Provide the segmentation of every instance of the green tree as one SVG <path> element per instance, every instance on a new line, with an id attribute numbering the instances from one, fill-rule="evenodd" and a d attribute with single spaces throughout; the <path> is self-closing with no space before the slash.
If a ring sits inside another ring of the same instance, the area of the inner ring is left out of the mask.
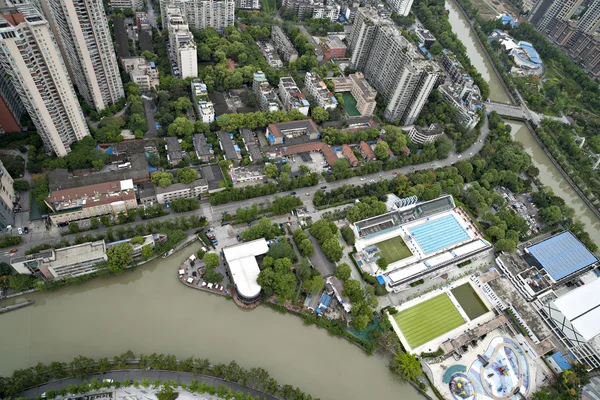
<path id="1" fill-rule="evenodd" d="M 142 256 L 145 260 L 146 259 L 150 258 L 154 254 L 153 249 L 151 246 L 147 245 L 142 248 Z"/>
<path id="2" fill-rule="evenodd" d="M 374 149 L 374 153 L 378 160 L 386 160 L 390 157 L 389 156 L 388 152 L 389 146 L 385 141 L 381 141 L 376 144 Z"/>
<path id="3" fill-rule="evenodd" d="M 323 108 L 318 106 L 311 109 L 311 117 L 317 124 L 327 121 L 329 118 L 329 112 Z"/>
<path id="4" fill-rule="evenodd" d="M 25 192 L 25 191 L 29 190 L 30 186 L 28 181 L 24 180 L 14 180 L 13 185 L 13 189 L 18 192 Z"/>
<path id="5" fill-rule="evenodd" d="M 4 276 L 9 275 L 12 273 L 12 268 L 9 263 L 4 262 L 0 262 L 0 276 Z"/>
<path id="6" fill-rule="evenodd" d="M 435 56 L 439 56 L 441 53 L 443 49 L 442 45 L 437 41 L 435 41 L 429 50 L 431 54 Z"/>
<path id="7" fill-rule="evenodd" d="M 193 123 L 186 118 L 182 117 L 177 117 L 169 126 L 167 130 L 169 136 L 176 136 L 181 137 L 191 135 L 194 131 L 195 128 Z"/>
<path id="8" fill-rule="evenodd" d="M 279 171 L 276 165 L 274 164 L 268 164 L 264 166 L 264 173 L 266 177 L 271 178 L 275 178 L 278 176 L 279 172 Z"/>
<path id="9" fill-rule="evenodd" d="M 305 281 L 304 281 L 302 286 L 308 293 L 315 294 L 319 293 L 324 287 L 324 282 L 323 278 L 319 275 L 317 275 Z"/>
<path id="10" fill-rule="evenodd" d="M 372 319 L 365 315 L 360 315 L 352 319 L 351 323 L 353 327 L 359 331 L 362 331 L 366 329 L 371 320 Z"/>
<path id="11" fill-rule="evenodd" d="M 355 237 L 353 230 L 349 227 L 345 226 L 340 229 L 341 233 L 344 240 L 349 246 L 353 246 L 355 243 L 356 238 Z"/>
<path id="12" fill-rule="evenodd" d="M 438 160 L 439 159 L 443 159 L 447 158 L 454 145 L 451 139 L 446 136 L 447 135 L 443 135 L 435 141 L 435 148 Z"/>
<path id="13" fill-rule="evenodd" d="M 204 264 L 205 262 L 206 267 L 211 269 L 216 267 L 220 264 L 220 260 L 218 255 L 215 253 L 209 252 L 211 253 L 206 253 L 203 258 Z"/>
<path id="14" fill-rule="evenodd" d="M 386 271 L 388 267 L 388 261 L 384 258 L 382 257 L 378 259 L 376 263 L 379 268 L 384 271 Z"/>
<path id="15" fill-rule="evenodd" d="M 133 246 L 129 243 L 121 243 L 110 247 L 107 251 L 107 257 L 108 269 L 115 274 L 119 274 L 132 262 L 133 250 Z"/>
<path id="16" fill-rule="evenodd" d="M 547 224 L 551 226 L 555 226 L 564 219 L 560 207 L 554 205 L 540 209 L 540 215 Z"/>
<path id="17" fill-rule="evenodd" d="M 173 178 L 173 177 L 170 173 L 166 172 L 154 172 L 151 176 L 152 183 L 163 188 L 167 187 L 167 186 L 171 185 Z"/>
<path id="18" fill-rule="evenodd" d="M 361 285 L 359 281 L 351 279 L 345 281 L 343 290 L 342 294 L 350 299 L 351 302 L 357 302 L 365 298 L 364 293 Z"/>
<path id="19" fill-rule="evenodd" d="M 131 245 L 140 244 L 144 243 L 144 239 L 143 236 L 136 236 L 131 239 Z"/>
<path id="20" fill-rule="evenodd" d="M 343 253 L 343 249 L 341 246 L 337 237 L 333 237 L 323 242 L 321 247 L 323 252 L 328 260 L 335 263 L 339 261 L 342 257 Z"/>
<path id="21" fill-rule="evenodd" d="M 414 354 L 403 352 L 397 354 L 392 362 L 391 367 L 392 371 L 396 372 L 401 376 L 408 381 L 416 381 L 419 376 L 422 375 L 421 363 Z"/>
<path id="22" fill-rule="evenodd" d="M 511 253 L 515 251 L 517 243 L 515 241 L 508 239 L 502 239 L 497 241 L 494 245 L 497 251 L 501 251 Z"/>
<path id="23" fill-rule="evenodd" d="M 23 291 L 32 288 L 36 280 L 33 276 L 29 275 L 24 275 L 18 274 L 16 275 L 11 275 L 9 278 L 9 287 L 17 292 Z"/>
<path id="24" fill-rule="evenodd" d="M 335 267 L 335 276 L 339 279 L 345 281 L 347 281 L 351 276 L 351 268 L 347 263 L 343 263 Z"/>
<path id="25" fill-rule="evenodd" d="M 198 176 L 197 171 L 192 168 L 186 167 L 178 170 L 177 175 L 179 182 L 186 184 L 188 184 L 196 180 Z"/>

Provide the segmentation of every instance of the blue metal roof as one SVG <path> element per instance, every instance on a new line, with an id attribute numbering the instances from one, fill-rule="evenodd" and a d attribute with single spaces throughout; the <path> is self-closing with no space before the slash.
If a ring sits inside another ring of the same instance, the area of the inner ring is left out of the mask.
<path id="1" fill-rule="evenodd" d="M 567 359 L 560 353 L 556 353 L 551 356 L 552 358 L 563 371 L 571 368 L 571 365 Z"/>
<path id="2" fill-rule="evenodd" d="M 379 284 L 384 285 L 385 283 L 385 278 L 383 276 L 379 275 L 378 277 L 377 275 L 377 280 Z"/>
<path id="3" fill-rule="evenodd" d="M 528 248 L 529 251 L 555 281 L 559 280 L 597 261 L 597 258 L 570 232 L 567 231 L 554 236 Z"/>

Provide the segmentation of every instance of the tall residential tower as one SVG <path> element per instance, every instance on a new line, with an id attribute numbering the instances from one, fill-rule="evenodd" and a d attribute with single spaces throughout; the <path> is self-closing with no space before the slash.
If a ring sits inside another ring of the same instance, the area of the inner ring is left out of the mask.
<path id="1" fill-rule="evenodd" d="M 124 97 L 124 91 L 118 67 L 117 60 L 104 9 L 102 0 L 38 0 L 47 19 L 51 24 L 52 29 L 68 67 L 70 75 L 79 92 L 87 103 L 98 111 L 102 110 L 116 103 L 120 98 Z"/>
<path id="2" fill-rule="evenodd" d="M 90 134 L 65 65 L 52 32 L 48 23 L 37 9 L 30 5 L 22 5 L 0 16 L 0 63 L 4 72 L 10 76 L 14 87 L 36 127 L 47 149 L 51 150 L 59 156 L 65 156 L 70 150 L 70 144 Z"/>
<path id="3" fill-rule="evenodd" d="M 420 56 L 416 49 L 398 30 L 388 19 L 375 18 L 376 12 L 371 9 L 359 9 L 351 36 L 351 48 L 357 49 L 351 60 L 351 66 L 364 72 L 365 77 L 372 86 L 383 96 L 387 103 L 384 113 L 385 118 L 391 121 L 400 121 L 406 126 L 414 123 L 436 83 L 440 74 L 438 66 Z"/>

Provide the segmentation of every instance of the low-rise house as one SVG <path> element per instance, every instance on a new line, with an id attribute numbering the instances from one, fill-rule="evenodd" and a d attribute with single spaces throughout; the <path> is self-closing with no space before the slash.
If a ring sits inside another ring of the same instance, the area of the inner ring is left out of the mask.
<path id="1" fill-rule="evenodd" d="M 291 77 L 281 77 L 279 84 L 279 92 L 282 103 L 283 102 L 285 110 L 288 111 L 295 109 L 299 110 L 303 115 L 308 116 L 309 108 L 310 105 L 305 96 Z"/>
<path id="2" fill-rule="evenodd" d="M 433 142 L 443 135 L 444 131 L 443 127 L 439 124 L 431 124 L 429 127 L 425 126 L 426 127 L 413 126 L 409 127 L 408 134 L 411 141 L 415 143 L 422 144 L 429 142 Z"/>
<path id="3" fill-rule="evenodd" d="M 334 94 L 330 92 L 325 83 L 320 79 L 318 75 L 307 71 L 305 78 L 305 83 L 306 89 L 309 93 L 315 100 L 319 106 L 327 110 L 331 110 L 336 108 L 338 104 L 337 100 L 334 95 Z"/>
<path id="4" fill-rule="evenodd" d="M 129 180 L 108 182 L 60 190 L 52 190 L 45 201 L 50 211 L 50 218 L 53 223 L 58 226 L 64 226 L 71 222 L 107 215 L 116 215 L 122 212 L 126 212 L 131 209 L 135 209 L 138 205 L 134 188 L 133 182 L 130 178 Z"/>
<path id="5" fill-rule="evenodd" d="M 167 151 L 167 159 L 170 165 L 176 165 L 184 159 L 186 152 L 182 150 L 180 144 L 180 140 L 175 137 L 166 137 L 165 140 L 168 143 L 164 146 Z"/>
<path id="6" fill-rule="evenodd" d="M 271 144 L 281 144 L 285 141 L 297 138 L 301 138 L 304 140 L 316 140 L 319 136 L 318 128 L 312 119 L 308 119 L 304 120 L 294 121 L 271 124 L 267 127 L 266 133 L 266 137 Z"/>
<path id="7" fill-rule="evenodd" d="M 344 43 L 336 36 L 329 36 L 327 42 L 323 43 L 321 47 L 323 51 L 324 55 L 324 60 L 327 61 L 333 59 L 341 58 L 345 57 L 346 51 L 347 49 Z"/>
<path id="8" fill-rule="evenodd" d="M 200 198 L 202 194 L 207 193 L 209 189 L 207 181 L 203 178 L 200 178 L 188 184 L 180 183 L 173 184 L 163 188 L 159 186 L 155 187 L 157 202 L 160 204 L 165 204 L 176 199 L 185 198 Z"/>
<path id="9" fill-rule="evenodd" d="M 104 240 L 100 240 L 62 248 L 43 250 L 42 252 L 21 257 L 15 257 L 10 260 L 11 265 L 19 274 L 34 275 L 50 280 L 85 275 L 97 271 L 98 265 L 107 261 L 106 250 L 106 246 Z"/>
<path id="10" fill-rule="evenodd" d="M 202 133 L 194 134 L 192 139 L 196 154 L 199 160 L 203 162 L 208 162 L 214 159 L 214 152 L 208 142 L 206 136 Z"/>
<path id="11" fill-rule="evenodd" d="M 374 160 L 376 157 L 373 151 L 369 145 L 364 141 L 360 141 L 360 149 L 361 155 L 366 159 L 364 160 L 370 161 Z"/>
<path id="12" fill-rule="evenodd" d="M 247 167 L 230 167 L 229 172 L 230 176 L 232 180 L 233 184 L 243 183 L 251 181 L 261 181 L 265 178 L 263 166 L 249 166 Z"/>
<path id="13" fill-rule="evenodd" d="M 263 156 L 254 134 L 251 130 L 247 129 L 242 129 L 241 131 L 246 149 L 252 162 L 257 162 L 262 160 Z"/>
<path id="14" fill-rule="evenodd" d="M 344 156 L 349 162 L 352 167 L 356 167 L 358 164 L 358 160 L 354 154 L 352 150 L 348 144 L 343 144 L 342 147 L 342 152 Z"/>
<path id="15" fill-rule="evenodd" d="M 225 159 L 233 161 L 234 163 L 240 161 L 242 157 L 239 147 L 233 142 L 233 134 L 228 133 L 224 131 L 220 131 L 217 133 L 221 149 L 223 151 Z"/>
<path id="16" fill-rule="evenodd" d="M 157 202 L 155 187 L 152 183 L 147 182 L 142 184 L 138 185 L 138 195 L 139 199 L 138 200 L 139 204 L 144 205 L 151 205 Z"/>
<path id="17" fill-rule="evenodd" d="M 147 91 L 153 88 L 158 88 L 159 84 L 160 84 L 158 70 L 154 62 L 146 60 L 144 57 L 125 57 L 121 59 L 123 66 L 127 73 L 129 73 L 131 80 L 136 83 L 141 91 Z"/>

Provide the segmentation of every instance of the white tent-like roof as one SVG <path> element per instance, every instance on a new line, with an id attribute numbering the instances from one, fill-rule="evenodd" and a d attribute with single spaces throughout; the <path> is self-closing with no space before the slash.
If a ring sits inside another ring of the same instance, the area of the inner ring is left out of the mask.
<path id="1" fill-rule="evenodd" d="M 589 341 L 600 334 L 600 279 L 597 279 L 591 283 L 584 285 L 560 297 L 554 301 L 554 305 L 571 323 L 578 333 L 588 341 Z"/>
<path id="2" fill-rule="evenodd" d="M 258 285 L 257 280 L 260 270 L 255 257 L 267 253 L 269 248 L 266 239 L 259 239 L 252 241 L 229 247 L 222 249 L 227 262 L 239 295 L 246 298 L 252 298 L 256 296 L 260 293 L 261 289 L 260 285 Z"/>

